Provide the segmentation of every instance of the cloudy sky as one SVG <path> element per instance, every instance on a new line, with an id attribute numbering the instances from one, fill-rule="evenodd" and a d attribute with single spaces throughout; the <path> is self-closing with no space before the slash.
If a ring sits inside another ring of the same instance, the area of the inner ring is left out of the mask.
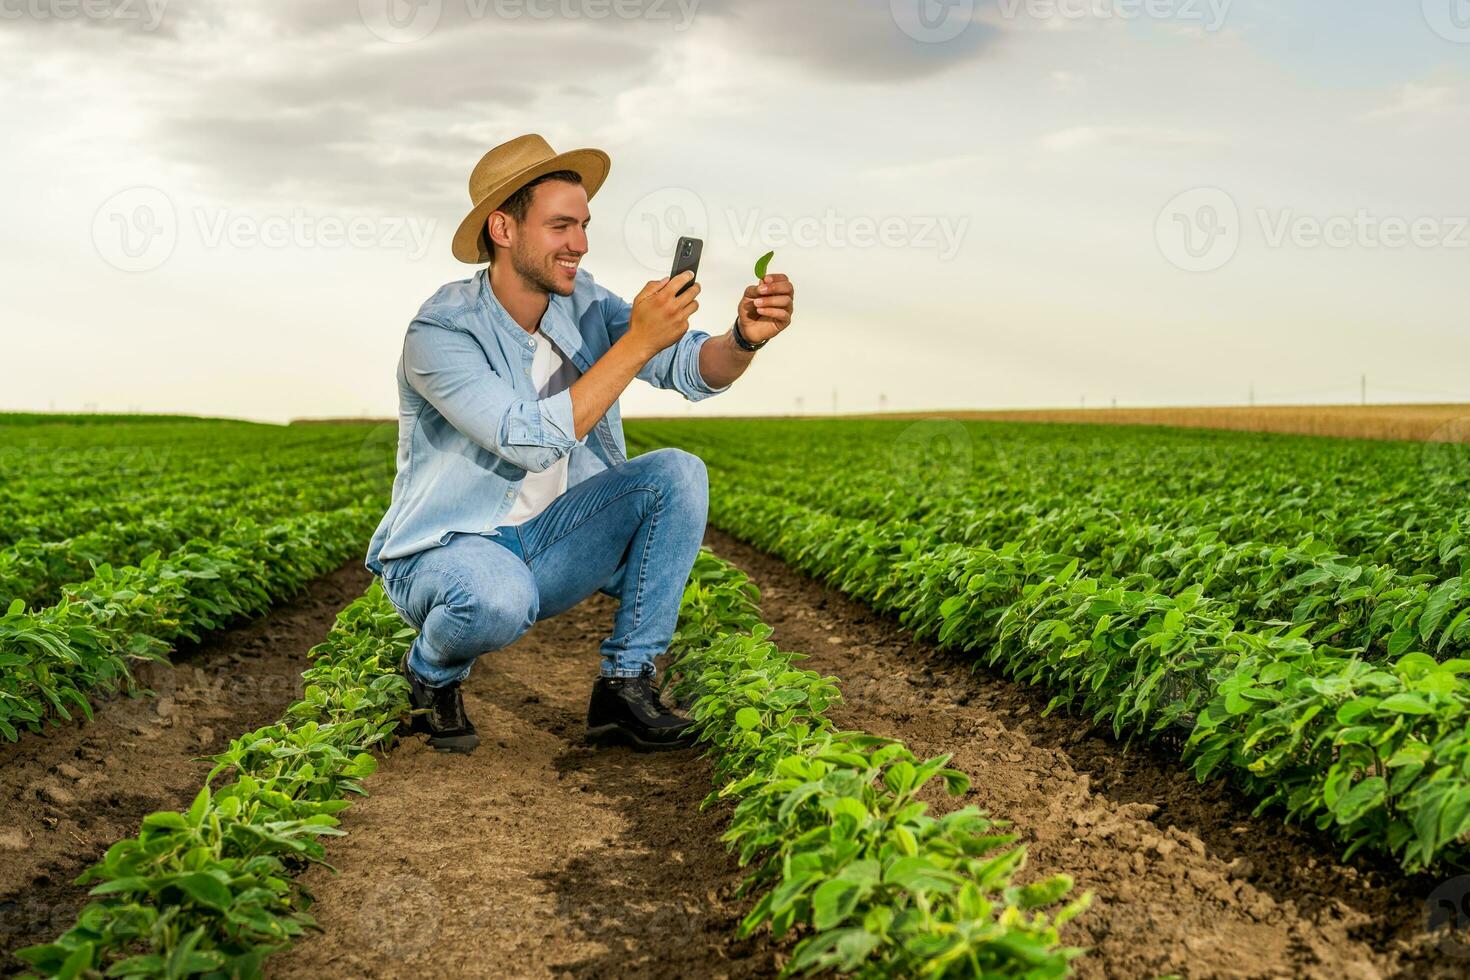
<path id="1" fill-rule="evenodd" d="M 728 414 L 1022 406 L 1229 404 L 1357 400 L 1363 373 L 1372 401 L 1470 400 L 1470 329 L 1464 310 L 1470 255 L 1470 0 L 272 0 L 0 0 L 0 115 L 6 134 L 0 186 L 4 409 L 183 411 L 263 419 L 395 412 L 394 367 L 408 318 L 439 285 L 474 271 L 450 257 L 449 238 L 468 204 L 464 180 L 483 151 L 520 133 L 541 132 L 556 148 L 603 147 L 614 161 L 607 186 L 593 199 L 588 271 L 624 297 L 666 272 L 675 236 L 690 231 L 706 239 L 699 329 L 725 331 L 754 259 L 769 248 L 798 286 L 798 318 L 728 394 L 694 405 L 636 382 L 623 397 L 625 414 Z"/>

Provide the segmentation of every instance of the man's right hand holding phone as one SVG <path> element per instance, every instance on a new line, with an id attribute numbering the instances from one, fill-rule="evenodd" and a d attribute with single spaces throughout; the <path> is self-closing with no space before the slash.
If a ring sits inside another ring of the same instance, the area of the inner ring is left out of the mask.
<path id="1" fill-rule="evenodd" d="M 699 307 L 696 298 L 701 289 L 701 283 L 691 284 L 680 296 L 679 291 L 695 277 L 694 271 L 685 271 L 676 276 L 648 282 L 635 298 L 632 307 L 628 336 L 650 358 L 677 342 L 688 332 L 690 318 Z"/>

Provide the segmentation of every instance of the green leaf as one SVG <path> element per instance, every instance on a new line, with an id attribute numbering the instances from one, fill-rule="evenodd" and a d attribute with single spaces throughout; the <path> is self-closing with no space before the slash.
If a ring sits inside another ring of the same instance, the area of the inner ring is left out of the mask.
<path id="1" fill-rule="evenodd" d="M 830 929 L 842 923 L 855 909 L 862 892 L 858 885 L 841 879 L 834 879 L 826 882 L 817 888 L 812 897 L 813 925 L 818 930 Z"/>
<path id="2" fill-rule="evenodd" d="M 142 821 L 143 828 L 148 829 L 184 830 L 190 829 L 190 825 L 183 814 L 173 811 L 163 811 L 150 814 L 144 817 Z"/>
<path id="3" fill-rule="evenodd" d="M 769 251 L 762 256 L 756 261 L 754 269 L 756 279 L 761 281 L 766 275 L 769 264 L 774 255 L 774 251 Z"/>
<path id="4" fill-rule="evenodd" d="M 195 872 L 175 877 L 172 882 L 197 902 L 222 911 L 230 907 L 232 896 L 229 888 L 212 875 L 205 872 Z"/>
<path id="5" fill-rule="evenodd" d="M 1387 785 L 1383 778 L 1374 776 L 1363 780 L 1356 784 L 1339 799 L 1335 808 L 1337 821 L 1341 825 L 1352 823 L 1371 810 L 1381 805 L 1386 795 Z"/>

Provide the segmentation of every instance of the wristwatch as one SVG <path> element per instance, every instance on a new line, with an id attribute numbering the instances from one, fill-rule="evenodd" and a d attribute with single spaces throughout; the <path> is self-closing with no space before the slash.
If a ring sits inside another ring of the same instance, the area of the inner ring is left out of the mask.
<path id="1" fill-rule="evenodd" d="M 739 327 L 738 315 L 733 327 L 733 333 L 736 344 L 743 350 L 753 352 L 758 350 L 770 341 L 768 340 L 757 343 L 752 343 L 746 340 L 741 333 Z"/>

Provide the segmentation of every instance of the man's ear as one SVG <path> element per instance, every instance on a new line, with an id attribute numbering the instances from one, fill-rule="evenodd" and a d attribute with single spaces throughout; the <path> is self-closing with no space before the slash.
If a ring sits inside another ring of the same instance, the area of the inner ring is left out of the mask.
<path id="1" fill-rule="evenodd" d="M 511 244 L 510 232 L 511 224 L 510 216 L 499 210 L 491 212 L 487 219 L 487 236 L 488 240 L 502 247 L 510 248 Z"/>

